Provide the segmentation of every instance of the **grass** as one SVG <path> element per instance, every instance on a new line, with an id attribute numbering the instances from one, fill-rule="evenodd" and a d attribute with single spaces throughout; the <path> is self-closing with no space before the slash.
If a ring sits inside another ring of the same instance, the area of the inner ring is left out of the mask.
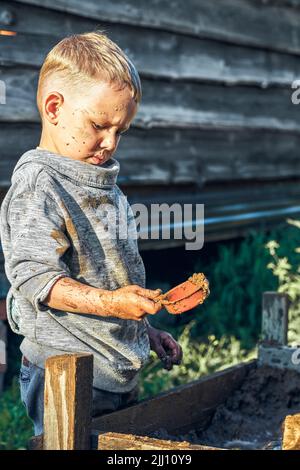
<path id="1" fill-rule="evenodd" d="M 0 450 L 24 450 L 29 439 L 33 434 L 33 426 L 31 420 L 27 417 L 25 409 L 20 399 L 20 393 L 19 389 L 18 378 L 14 377 L 10 386 L 3 393 L 0 398 Z"/>

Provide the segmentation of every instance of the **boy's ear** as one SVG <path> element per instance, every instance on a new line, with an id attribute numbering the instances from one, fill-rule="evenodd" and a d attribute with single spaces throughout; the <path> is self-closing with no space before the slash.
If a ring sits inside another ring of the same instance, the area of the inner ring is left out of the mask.
<path id="1" fill-rule="evenodd" d="M 46 97 L 44 104 L 44 117 L 52 124 L 57 124 L 59 116 L 60 108 L 64 101 L 64 98 L 62 94 L 58 92 L 50 92 Z"/>

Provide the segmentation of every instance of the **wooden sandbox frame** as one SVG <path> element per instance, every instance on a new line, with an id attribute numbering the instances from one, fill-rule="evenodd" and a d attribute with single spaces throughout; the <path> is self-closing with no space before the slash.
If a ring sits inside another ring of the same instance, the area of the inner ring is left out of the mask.
<path id="1" fill-rule="evenodd" d="M 67 354 L 50 358 L 45 362 L 44 421 L 44 434 L 31 439 L 28 446 L 29 450 L 80 450 L 87 449 L 110 450 L 221 450 L 220 448 L 175 441 L 150 438 L 150 434 L 162 428 L 174 436 L 186 433 L 196 425 L 198 430 L 205 429 L 218 406 L 225 401 L 235 390 L 239 388 L 250 369 L 262 365 L 300 370 L 300 366 L 295 358 L 300 350 L 287 346 L 288 316 L 289 301 L 286 295 L 266 291 L 263 295 L 262 330 L 262 339 L 258 346 L 258 359 L 242 363 L 176 388 L 115 412 L 92 418 L 93 355 L 89 354 Z M 283 449 L 300 449 L 300 414 L 287 416 L 283 426 Z"/>

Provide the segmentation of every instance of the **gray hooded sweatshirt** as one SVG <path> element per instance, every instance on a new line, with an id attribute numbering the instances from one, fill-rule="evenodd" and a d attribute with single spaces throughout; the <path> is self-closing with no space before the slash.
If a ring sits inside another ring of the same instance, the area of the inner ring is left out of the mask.
<path id="1" fill-rule="evenodd" d="M 33 363 L 44 369 L 45 358 L 55 355 L 76 352 L 91 352 L 94 357 L 94 387 L 114 392 L 127 392 L 133 389 L 138 381 L 139 372 L 149 358 L 150 347 L 145 321 L 138 321 L 69 312 L 51 308 L 43 303 L 53 285 L 60 277 L 70 277 L 82 283 L 110 291 L 133 283 L 145 287 L 145 272 L 143 263 L 138 251 L 134 218 L 126 198 L 116 184 L 120 164 L 113 158 L 101 166 L 96 166 L 54 153 L 47 150 L 37 148 L 28 151 L 21 156 L 14 169 L 10 187 L 1 206 L 1 240 L 5 261 L 5 273 L 11 285 L 7 297 L 7 310 L 9 324 L 14 332 L 24 336 L 19 350 Z"/>

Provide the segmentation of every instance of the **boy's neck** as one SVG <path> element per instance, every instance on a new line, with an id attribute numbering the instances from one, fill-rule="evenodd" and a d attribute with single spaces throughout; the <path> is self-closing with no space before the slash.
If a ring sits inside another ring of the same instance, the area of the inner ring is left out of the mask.
<path id="1" fill-rule="evenodd" d="M 42 149 L 47 150 L 54 153 L 59 153 L 59 152 L 51 138 L 52 137 L 46 136 L 43 129 L 42 132 L 39 144 L 38 145 L 36 148 L 38 149 Z"/>

